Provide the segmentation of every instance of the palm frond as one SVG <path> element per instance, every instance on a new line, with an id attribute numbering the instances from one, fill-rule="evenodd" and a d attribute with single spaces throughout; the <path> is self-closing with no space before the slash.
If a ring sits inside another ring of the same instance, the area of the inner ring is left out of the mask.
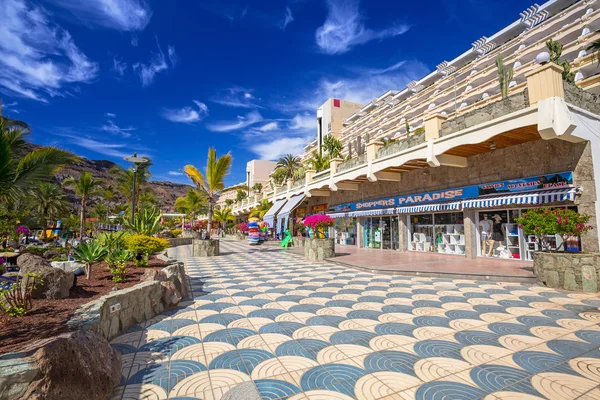
<path id="1" fill-rule="evenodd" d="M 24 190 L 34 184 L 50 180 L 55 173 L 65 165 L 76 160 L 77 157 L 66 151 L 52 147 L 41 147 L 25 155 L 18 163 L 15 172 L 14 187 L 18 190 Z"/>

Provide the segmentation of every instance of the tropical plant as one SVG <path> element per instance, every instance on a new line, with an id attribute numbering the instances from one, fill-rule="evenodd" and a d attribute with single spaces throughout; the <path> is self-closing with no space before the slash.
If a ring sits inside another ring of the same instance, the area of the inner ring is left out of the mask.
<path id="1" fill-rule="evenodd" d="M 295 156 L 291 154 L 288 154 L 280 158 L 276 165 L 276 169 L 282 169 L 285 173 L 285 179 L 289 179 L 293 178 L 294 172 L 296 169 L 301 167 L 302 165 L 300 161 L 299 157 Z"/>
<path id="2" fill-rule="evenodd" d="M 256 183 L 252 186 L 252 190 L 256 193 L 258 193 L 262 192 L 263 187 L 262 183 Z"/>
<path id="3" fill-rule="evenodd" d="M 126 281 L 126 270 L 127 262 L 131 260 L 133 256 L 129 250 L 124 249 L 112 250 L 114 251 L 109 252 L 105 258 L 107 265 L 112 276 L 112 282 L 118 283 Z"/>
<path id="4" fill-rule="evenodd" d="M 559 234 L 562 238 L 561 248 L 566 245 L 568 237 L 573 236 L 579 236 L 594 228 L 588 223 L 591 216 L 585 214 L 581 214 L 576 211 L 568 209 L 552 209 L 545 207 L 539 207 L 535 209 L 528 210 L 520 217 L 514 219 L 526 235 L 535 235 L 542 251 L 549 251 L 551 247 L 547 236 Z"/>
<path id="5" fill-rule="evenodd" d="M 271 175 L 274 184 L 279 186 L 280 185 L 285 181 L 287 176 L 287 172 L 286 169 L 282 168 L 276 168 Z"/>
<path id="6" fill-rule="evenodd" d="M 87 279 L 90 279 L 93 264 L 102 261 L 107 254 L 107 249 L 103 246 L 102 246 L 98 240 L 92 240 L 94 241 L 80 243 L 79 246 L 74 249 L 74 256 L 75 260 L 79 262 L 84 264 Z"/>
<path id="7" fill-rule="evenodd" d="M 181 235 L 182 231 L 181 229 L 172 229 L 171 232 L 174 237 L 179 237 L 177 236 Z"/>
<path id="8" fill-rule="evenodd" d="M 205 197 L 208 204 L 208 226 L 212 226 L 213 215 L 216 203 L 220 194 L 225 191 L 224 179 L 229 173 L 231 167 L 232 159 L 230 152 L 218 158 L 214 148 L 209 148 L 205 172 L 203 175 L 194 165 L 185 165 L 184 171 L 190 179 L 196 186 L 197 190 Z M 210 240 L 210 229 L 208 230 L 206 238 Z"/>
<path id="9" fill-rule="evenodd" d="M 571 66 L 569 62 L 565 59 L 561 59 L 563 46 L 558 42 L 550 39 L 545 43 L 550 55 L 550 62 L 557 64 L 563 68 L 562 77 L 566 82 L 574 83 L 575 74 L 571 70 Z"/>
<path id="10" fill-rule="evenodd" d="M 114 166 L 108 171 L 112 175 L 116 177 L 116 188 L 125 198 L 130 205 L 133 199 L 134 189 L 133 183 L 134 181 L 134 173 L 133 168 L 123 169 L 118 166 Z M 151 190 L 147 182 L 151 179 L 151 174 L 149 169 L 152 164 L 150 160 L 146 163 L 136 165 L 137 170 L 135 174 L 135 186 L 136 202 L 135 209 L 139 209 L 144 200 L 144 194 L 152 191 Z"/>
<path id="11" fill-rule="evenodd" d="M 256 207 L 254 207 L 250 213 L 250 217 L 257 217 L 261 219 L 263 219 L 264 216 L 272 206 L 272 203 L 269 202 L 268 199 L 262 199 Z"/>
<path id="12" fill-rule="evenodd" d="M 24 122 L 12 120 L 2 116 L 2 109 L 0 106 L 0 203 L 6 204 L 24 198 L 30 189 L 43 182 L 49 182 L 56 172 L 64 166 L 78 159 L 72 154 L 54 147 L 40 147 L 30 151 L 25 141 L 25 137 L 29 133 L 28 126 Z"/>
<path id="13" fill-rule="evenodd" d="M 224 208 L 226 209 L 219 210 L 215 210 L 214 215 L 214 220 L 222 224 L 223 228 L 226 228 L 226 224 L 230 221 L 234 221 L 235 219 L 230 208 Z"/>
<path id="14" fill-rule="evenodd" d="M 118 250 L 125 248 L 125 241 L 128 236 L 128 233 L 124 231 L 120 231 L 118 232 L 109 232 L 99 235 L 97 239 L 102 246 L 106 248 L 109 253 L 113 251 Z"/>
<path id="15" fill-rule="evenodd" d="M 308 165 L 317 172 L 320 172 L 330 168 L 330 160 L 329 156 L 320 154 L 318 151 L 313 151 L 311 157 L 308 161 Z"/>
<path id="16" fill-rule="evenodd" d="M 146 266 L 148 265 L 148 259 L 150 254 L 162 251 L 168 247 L 169 247 L 169 242 L 165 239 L 152 237 L 145 235 L 138 234 L 136 235 L 132 235 L 127 238 L 125 242 L 127 249 L 135 255 L 135 265 L 139 267 Z"/>
<path id="17" fill-rule="evenodd" d="M 54 220 L 67 209 L 68 205 L 64 192 L 58 185 L 50 183 L 42 183 L 32 192 L 36 205 L 36 210 L 42 218 L 46 226 L 52 226 Z M 42 240 L 47 239 L 47 229 L 43 229 L 42 236 Z"/>
<path id="18" fill-rule="evenodd" d="M 129 220 L 124 220 L 124 226 L 137 234 L 150 236 L 157 233 L 163 229 L 162 225 L 160 224 L 161 214 L 159 209 L 155 207 L 145 208 L 136 214 L 136 217 L 133 223 Z"/>
<path id="19" fill-rule="evenodd" d="M 74 178 L 73 176 L 67 177 L 62 183 L 64 187 L 72 188 L 77 196 L 80 197 L 80 229 L 79 233 L 81 239 L 84 235 L 85 229 L 85 219 L 87 203 L 91 196 L 100 194 L 101 190 L 101 181 L 92 176 L 91 172 L 82 172 L 78 178 Z"/>
<path id="20" fill-rule="evenodd" d="M 40 275 L 35 273 L 28 272 L 24 274 L 22 281 L 18 280 L 11 286 L 0 291 L 0 311 L 12 317 L 16 317 L 25 316 L 32 307 L 32 299 L 33 291 L 43 283 Z"/>
<path id="21" fill-rule="evenodd" d="M 227 199 L 226 198 L 225 203 L 227 206 L 231 206 L 234 202 L 234 200 L 232 199 Z"/>
<path id="22" fill-rule="evenodd" d="M 504 66 L 502 54 L 498 54 L 496 60 L 496 65 L 498 73 L 498 79 L 500 86 L 502 97 L 503 99 L 508 97 L 509 85 L 513 77 L 513 68 Z"/>
<path id="23" fill-rule="evenodd" d="M 203 196 L 198 190 L 194 189 L 189 189 L 185 196 L 176 199 L 174 208 L 178 211 L 186 214 L 190 216 L 191 220 L 194 221 L 197 214 L 202 213 L 206 211 L 206 200 Z"/>
<path id="24" fill-rule="evenodd" d="M 331 134 L 324 137 L 323 142 L 323 149 L 326 151 L 330 158 L 342 158 L 342 154 L 343 146 L 342 142 L 334 137 Z"/>
<path id="25" fill-rule="evenodd" d="M 293 176 L 294 181 L 297 181 L 302 179 L 305 178 L 306 171 L 310 169 L 310 168 L 306 166 L 303 166 L 299 168 L 294 172 L 294 178 Z"/>

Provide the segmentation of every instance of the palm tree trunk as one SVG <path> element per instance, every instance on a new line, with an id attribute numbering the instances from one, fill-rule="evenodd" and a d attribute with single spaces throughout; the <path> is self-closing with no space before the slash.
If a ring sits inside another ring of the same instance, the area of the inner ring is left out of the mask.
<path id="1" fill-rule="evenodd" d="M 85 210 L 86 204 L 85 197 L 83 197 L 81 203 L 80 223 L 80 240 L 82 240 L 85 227 Z"/>
<path id="2" fill-rule="evenodd" d="M 210 239 L 210 235 L 212 227 L 213 214 L 214 206 L 212 202 L 209 203 L 208 218 L 207 235 L 207 239 Z"/>

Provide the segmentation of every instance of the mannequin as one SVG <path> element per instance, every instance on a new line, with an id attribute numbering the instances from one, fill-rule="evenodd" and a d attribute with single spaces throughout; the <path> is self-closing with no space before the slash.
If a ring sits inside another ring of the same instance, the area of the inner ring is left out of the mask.
<path id="1" fill-rule="evenodd" d="M 486 249 L 486 246 L 489 245 L 492 237 L 492 221 L 488 219 L 488 214 L 483 214 L 483 220 L 480 220 L 479 225 L 480 230 L 481 234 L 481 247 L 482 249 L 481 254 L 484 256 L 488 256 Z M 489 249 L 491 253 L 493 246 L 493 242 Z"/>
<path id="2" fill-rule="evenodd" d="M 489 256 L 492 256 L 494 247 L 496 240 L 502 243 L 505 239 L 503 229 L 502 217 L 496 214 L 492 217 L 493 223 L 492 228 L 491 245 L 489 251 Z"/>

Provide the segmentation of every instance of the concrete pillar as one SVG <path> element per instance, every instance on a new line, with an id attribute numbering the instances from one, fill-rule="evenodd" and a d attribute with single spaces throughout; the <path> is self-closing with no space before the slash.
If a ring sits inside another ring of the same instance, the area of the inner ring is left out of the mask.
<path id="1" fill-rule="evenodd" d="M 287 182 L 287 191 L 290 191 L 292 187 L 293 183 L 293 179 L 288 179 Z"/>
<path id="2" fill-rule="evenodd" d="M 364 247 L 363 238 L 364 231 L 363 222 L 360 217 L 357 217 L 357 222 L 356 226 L 357 230 L 357 234 L 356 243 L 358 248 Z"/>
<path id="3" fill-rule="evenodd" d="M 537 104 L 538 101 L 554 97 L 565 98 L 564 89 L 564 85 L 562 77 L 563 68 L 551 62 L 548 62 L 525 74 L 527 81 L 529 100 L 531 105 Z"/>
<path id="4" fill-rule="evenodd" d="M 426 140 L 440 138 L 441 127 L 442 123 L 448 118 L 441 114 L 431 114 L 433 115 L 426 116 L 424 122 L 425 134 Z"/>
<path id="5" fill-rule="evenodd" d="M 333 175 L 337 172 L 337 167 L 344 161 L 340 158 L 334 158 L 330 160 L 330 174 Z"/>
<path id="6" fill-rule="evenodd" d="M 305 180 L 306 184 L 307 184 L 313 181 L 313 178 L 316 173 L 316 171 L 314 170 L 307 170 L 305 173 Z"/>
<path id="7" fill-rule="evenodd" d="M 476 211 L 463 211 L 464 219 L 465 246 L 465 255 L 467 259 L 473 259 L 477 258 L 478 243 Z"/>
<path id="8" fill-rule="evenodd" d="M 398 251 L 403 252 L 408 252 L 408 241 L 410 235 L 409 226 L 407 221 L 408 215 L 404 214 L 400 214 L 399 217 L 398 232 L 399 240 L 399 244 Z"/>
<path id="9" fill-rule="evenodd" d="M 375 160 L 377 152 L 382 146 L 383 148 L 383 143 L 379 141 L 372 141 L 367 144 L 367 161 L 371 161 Z"/>

